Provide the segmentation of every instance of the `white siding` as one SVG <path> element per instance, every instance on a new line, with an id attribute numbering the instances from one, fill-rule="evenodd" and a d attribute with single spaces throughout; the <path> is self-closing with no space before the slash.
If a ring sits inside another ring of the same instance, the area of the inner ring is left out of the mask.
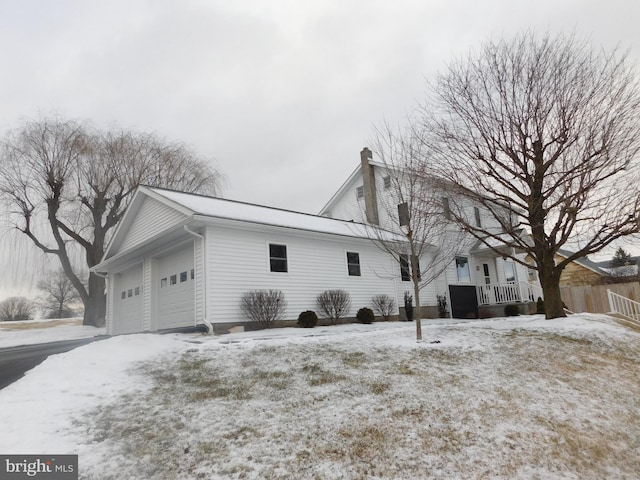
<path id="1" fill-rule="evenodd" d="M 369 240 L 345 239 L 324 235 L 304 235 L 282 229 L 273 229 L 272 233 L 251 231 L 231 228 L 211 228 L 207 229 L 208 275 L 208 313 L 211 323 L 244 321 L 240 306 L 240 299 L 244 292 L 256 289 L 277 289 L 282 290 L 288 303 L 285 319 L 296 319 L 300 312 L 311 309 L 319 313 L 316 304 L 316 298 L 323 290 L 342 289 L 350 293 L 352 303 L 349 315 L 354 316 L 358 309 L 366 306 L 371 307 L 371 296 L 378 294 L 396 295 L 395 279 L 399 274 L 399 269 L 390 256 L 378 249 Z M 288 273 L 269 272 L 269 243 L 283 244 L 287 246 Z M 361 277 L 347 275 L 346 251 L 358 252 L 360 257 Z"/>
<path id="2" fill-rule="evenodd" d="M 204 258 L 204 241 L 196 237 L 194 245 L 194 254 L 195 286 L 195 318 L 197 323 L 202 323 L 205 315 L 204 306 L 204 266 L 203 262 Z"/>
<path id="3" fill-rule="evenodd" d="M 147 240 L 176 224 L 184 220 L 186 216 L 175 209 L 167 206 L 158 201 L 148 197 L 145 197 L 139 210 L 133 220 L 125 238 L 122 241 L 117 252 L 112 252 L 112 255 L 121 251 L 125 251 L 143 243 Z"/>
<path id="4" fill-rule="evenodd" d="M 151 277 L 152 279 L 151 270 L 151 259 L 147 257 L 144 260 L 143 265 L 142 280 L 143 288 L 142 307 L 143 327 L 143 331 L 148 331 L 152 330 L 151 323 L 151 304 L 152 298 Z"/>

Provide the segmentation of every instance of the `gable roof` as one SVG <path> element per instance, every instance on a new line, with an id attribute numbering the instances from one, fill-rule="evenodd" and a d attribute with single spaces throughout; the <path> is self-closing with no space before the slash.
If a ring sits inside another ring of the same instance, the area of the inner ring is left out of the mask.
<path id="1" fill-rule="evenodd" d="M 586 256 L 573 260 L 573 262 L 586 268 L 600 275 L 605 275 L 608 273 L 602 269 L 597 263 L 590 260 Z M 575 253 L 565 249 L 558 249 L 557 254 L 565 258 L 568 258 Z"/>
<path id="2" fill-rule="evenodd" d="M 134 226 L 137 214 L 148 197 L 178 213 L 172 224 L 167 224 L 167 228 L 185 225 L 194 221 L 212 222 L 219 219 L 305 231 L 356 238 L 376 238 L 372 235 L 371 227 L 361 223 L 336 219 L 310 214 L 203 195 L 183 192 L 155 187 L 139 186 L 134 196 L 106 249 L 101 263 L 112 256 L 122 254 L 118 250 L 123 244 L 128 233 Z M 386 239 L 392 241 L 403 241 L 403 237 L 390 232 L 385 232 Z"/>

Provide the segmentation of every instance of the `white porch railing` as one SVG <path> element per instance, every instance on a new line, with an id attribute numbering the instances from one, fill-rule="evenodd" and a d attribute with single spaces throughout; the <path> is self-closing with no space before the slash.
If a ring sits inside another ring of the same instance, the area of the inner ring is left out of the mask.
<path id="1" fill-rule="evenodd" d="M 514 283 L 490 284 L 476 286 L 478 303 L 480 305 L 485 305 L 500 304 L 518 302 L 536 301 L 538 297 L 544 298 L 541 287 L 525 282 Z"/>
<path id="2" fill-rule="evenodd" d="M 608 289 L 607 291 L 610 309 L 611 312 L 616 313 L 633 321 L 637 324 L 640 323 L 640 303 L 623 296 L 615 293 Z"/>

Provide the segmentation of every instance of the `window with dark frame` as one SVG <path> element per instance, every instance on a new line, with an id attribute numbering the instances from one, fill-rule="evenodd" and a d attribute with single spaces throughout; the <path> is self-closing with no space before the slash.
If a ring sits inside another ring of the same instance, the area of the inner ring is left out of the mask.
<path id="1" fill-rule="evenodd" d="M 177 274 L 176 276 L 175 274 L 170 276 L 170 285 L 175 285 L 177 282 Z"/>
<path id="2" fill-rule="evenodd" d="M 187 281 L 187 271 L 185 271 L 180 273 L 180 281 L 181 283 Z"/>
<path id="3" fill-rule="evenodd" d="M 364 187 L 362 186 L 358 186 L 356 190 L 356 195 L 358 199 L 363 198 L 364 196 Z"/>
<path id="4" fill-rule="evenodd" d="M 121 294 L 121 299 L 125 299 L 126 297 L 126 291 L 122 291 Z"/>
<path id="5" fill-rule="evenodd" d="M 480 211 L 478 207 L 474 207 L 474 211 L 475 217 L 476 227 L 480 227 L 482 226 L 481 223 Z"/>
<path id="6" fill-rule="evenodd" d="M 288 272 L 287 255 L 287 249 L 286 245 L 276 244 L 269 244 L 270 268 L 270 272 Z"/>
<path id="7" fill-rule="evenodd" d="M 191 280 L 193 280 L 195 275 L 194 273 L 194 269 L 191 269 L 190 272 L 190 276 Z"/>
<path id="8" fill-rule="evenodd" d="M 355 252 L 347 252 L 347 256 L 348 276 L 361 276 L 360 262 L 359 257 L 359 253 Z"/>
<path id="9" fill-rule="evenodd" d="M 135 287 L 134 291 L 134 295 L 136 296 L 140 295 L 140 287 Z"/>
<path id="10" fill-rule="evenodd" d="M 385 176 L 383 180 L 384 184 L 384 189 L 389 189 L 391 186 L 391 177 L 389 176 Z"/>
<path id="11" fill-rule="evenodd" d="M 399 255 L 400 266 L 401 278 L 402 281 L 411 281 L 410 266 L 409 267 L 408 255 L 404 255 L 403 254 Z"/>
<path id="12" fill-rule="evenodd" d="M 127 292 L 127 297 L 132 297 L 133 292 L 132 289 L 129 289 Z"/>

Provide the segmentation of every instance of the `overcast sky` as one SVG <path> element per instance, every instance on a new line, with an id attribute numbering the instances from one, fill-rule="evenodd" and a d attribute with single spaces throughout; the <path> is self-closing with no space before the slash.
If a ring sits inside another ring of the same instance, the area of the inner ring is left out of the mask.
<path id="1" fill-rule="evenodd" d="M 36 118 L 54 111 L 66 117 L 155 133 L 173 140 L 184 141 L 203 157 L 210 158 L 227 178 L 226 198 L 316 213 L 358 164 L 359 152 L 371 136 L 372 126 L 385 118 L 393 123 L 401 120 L 425 94 L 425 82 L 448 61 L 469 51 L 488 38 L 507 37 L 530 27 L 542 32 L 574 31 L 609 49 L 619 43 L 637 62 L 640 57 L 640 3 L 636 0 L 481 0 L 386 0 L 268 1 L 162 0 L 58 1 L 0 0 L 0 134 L 19 125 L 26 118 Z"/>

